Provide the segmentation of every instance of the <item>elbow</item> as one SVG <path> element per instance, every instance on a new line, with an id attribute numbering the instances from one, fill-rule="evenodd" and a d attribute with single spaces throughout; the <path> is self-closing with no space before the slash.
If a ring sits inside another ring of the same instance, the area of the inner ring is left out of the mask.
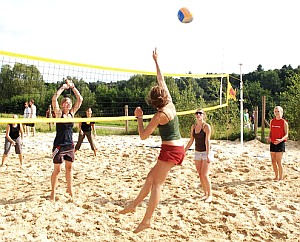
<path id="1" fill-rule="evenodd" d="M 81 106 L 81 105 L 83 101 L 83 98 L 80 94 L 80 98 L 79 96 L 78 101 L 80 104 L 79 106 Z"/>
<path id="2" fill-rule="evenodd" d="M 83 98 L 80 94 L 77 98 L 77 103 L 78 101 L 81 105 L 83 101 Z"/>
<path id="3" fill-rule="evenodd" d="M 148 137 L 148 135 L 143 135 L 141 132 L 140 135 L 141 140 L 146 140 Z"/>
<path id="4" fill-rule="evenodd" d="M 148 138 L 146 136 L 142 136 L 140 135 L 141 140 L 146 140 Z"/>

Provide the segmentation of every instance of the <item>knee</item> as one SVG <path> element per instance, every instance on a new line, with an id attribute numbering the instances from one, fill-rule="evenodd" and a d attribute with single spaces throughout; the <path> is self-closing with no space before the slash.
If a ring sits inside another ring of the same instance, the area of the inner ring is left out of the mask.
<path id="1" fill-rule="evenodd" d="M 163 182 L 153 181 L 152 186 L 152 190 L 161 191 L 163 187 Z"/>
<path id="2" fill-rule="evenodd" d="M 54 169 L 53 174 L 53 175 L 57 175 L 56 176 L 60 174 L 61 170 L 62 169 Z"/>
<path id="3" fill-rule="evenodd" d="M 72 166 L 70 165 L 66 165 L 65 170 L 66 168 L 66 172 L 71 172 L 72 170 Z"/>
<path id="4" fill-rule="evenodd" d="M 199 174 L 201 179 L 208 179 L 208 173 L 204 172 L 202 172 Z"/>
<path id="5" fill-rule="evenodd" d="M 152 172 L 150 171 L 147 176 L 146 181 L 150 183 L 153 183 L 154 180 Z"/>

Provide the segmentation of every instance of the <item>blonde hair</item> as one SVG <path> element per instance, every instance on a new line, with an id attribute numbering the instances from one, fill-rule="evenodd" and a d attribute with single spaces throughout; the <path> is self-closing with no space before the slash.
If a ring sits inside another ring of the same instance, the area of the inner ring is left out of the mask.
<path id="1" fill-rule="evenodd" d="M 72 104 L 72 100 L 70 98 L 66 97 L 62 99 L 60 103 L 60 105 L 61 105 L 66 102 L 69 101 L 70 101 L 71 105 Z"/>
<path id="2" fill-rule="evenodd" d="M 277 109 L 282 113 L 283 113 L 283 108 L 281 106 L 277 106 L 274 108 L 274 112 L 276 108 Z"/>

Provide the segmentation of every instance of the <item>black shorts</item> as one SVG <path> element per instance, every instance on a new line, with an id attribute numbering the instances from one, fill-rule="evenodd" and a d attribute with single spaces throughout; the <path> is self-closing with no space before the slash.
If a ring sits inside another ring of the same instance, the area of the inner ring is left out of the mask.
<path id="1" fill-rule="evenodd" d="M 74 162 L 74 145 L 68 145 L 66 146 L 58 147 L 54 147 L 52 151 L 53 151 L 52 157 L 53 159 L 53 163 L 56 164 L 60 164 L 64 161 Z"/>
<path id="2" fill-rule="evenodd" d="M 285 152 L 285 142 L 282 142 L 276 145 L 272 143 L 270 145 L 270 152 Z"/>

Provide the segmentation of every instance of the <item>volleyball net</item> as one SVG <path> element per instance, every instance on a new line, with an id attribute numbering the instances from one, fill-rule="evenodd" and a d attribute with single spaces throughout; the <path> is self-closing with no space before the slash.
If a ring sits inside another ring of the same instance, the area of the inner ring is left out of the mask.
<path id="1" fill-rule="evenodd" d="M 6 106 L 11 106 L 14 114 L 19 114 L 22 118 L 24 108 L 23 103 L 33 97 L 38 105 L 43 106 L 44 114 L 49 103 L 51 106 L 51 99 L 58 86 L 67 75 L 81 83 L 81 88 L 80 92 L 86 102 L 86 106 L 91 106 L 96 105 L 100 109 L 99 103 L 102 102 L 102 109 L 107 108 L 104 106 L 116 101 L 105 100 L 99 101 L 95 95 L 94 90 L 87 90 L 92 88 L 97 89 L 97 85 L 103 85 L 107 88 L 115 87 L 115 83 L 128 81 L 134 77 L 153 76 L 152 80 L 156 80 L 156 73 L 144 71 L 100 66 L 46 58 L 14 53 L 0 50 L 0 86 L 2 93 L 0 96 L 1 108 L 0 113 L 4 111 Z M 216 98 L 207 103 L 213 104 L 202 108 L 206 112 L 228 106 L 229 98 L 235 98 L 235 92 L 232 87 L 229 80 L 229 74 L 190 74 L 162 73 L 166 77 L 178 82 L 184 83 L 188 80 L 200 85 L 199 80 L 209 85 L 209 81 L 213 80 L 215 87 L 212 95 Z M 119 108 L 123 109 L 124 104 L 130 103 L 133 109 L 128 114 L 112 113 L 109 115 L 104 116 L 94 112 L 94 117 L 88 118 L 74 117 L 70 122 L 97 122 L 135 120 L 135 118 L 132 111 L 141 102 L 145 102 L 145 95 L 138 100 L 127 100 L 125 93 Z M 17 123 L 48 123 L 53 122 L 57 123 L 68 122 L 68 119 L 44 118 L 43 114 L 34 119 L 18 119 Z M 183 104 L 177 110 L 177 115 L 188 115 L 194 113 L 200 105 L 195 100 L 204 94 L 199 93 L 199 97 L 192 98 L 194 105 L 188 105 L 188 111 Z M 0 118 L 0 123 L 16 123 L 16 119 L 12 118 Z M 144 119 L 149 119 L 153 117 L 153 113 L 143 116 Z M 108 110 L 114 110 L 110 107 L 107 107 Z M 172 95 L 171 86 L 169 88 Z M 180 100 L 181 93 L 178 97 Z"/>

